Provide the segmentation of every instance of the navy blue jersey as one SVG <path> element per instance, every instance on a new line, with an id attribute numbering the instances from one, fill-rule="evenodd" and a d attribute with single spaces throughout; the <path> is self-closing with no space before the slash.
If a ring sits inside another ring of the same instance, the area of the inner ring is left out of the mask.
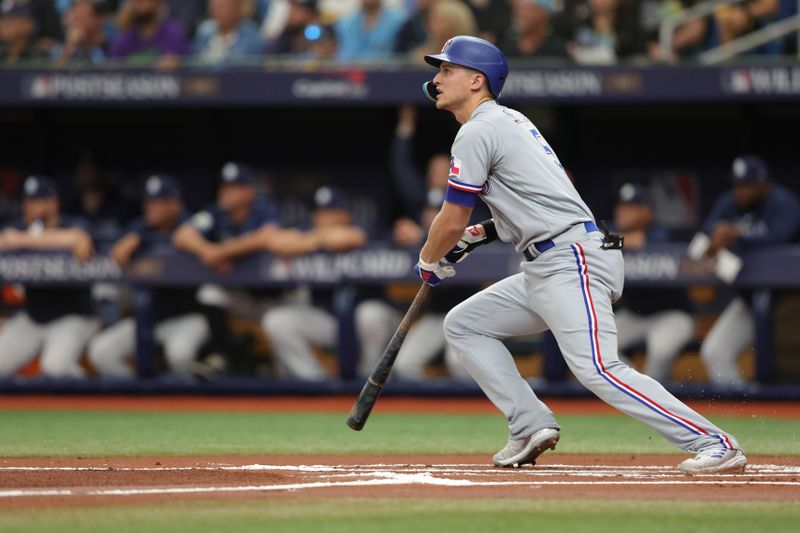
<path id="1" fill-rule="evenodd" d="M 196 299 L 196 288 L 174 287 L 152 289 L 154 321 L 159 322 L 167 319 L 197 311 L 198 305 Z M 136 252 L 138 254 L 154 253 L 173 249 L 171 242 L 174 230 L 160 231 L 148 225 L 142 217 L 130 223 L 126 229 L 125 234 L 137 234 L 142 241 Z M 178 225 L 186 221 L 184 216 L 178 221 Z"/>
<path id="2" fill-rule="evenodd" d="M 73 287 L 51 286 L 45 287 L 31 286 L 25 288 L 26 296 L 24 310 L 33 321 L 44 324 L 67 315 L 75 314 L 89 316 L 95 314 L 89 287 Z M 65 229 L 76 228 L 88 232 L 89 225 L 87 221 L 78 217 L 60 217 L 57 228 Z M 21 231 L 29 231 L 29 226 L 22 220 L 18 220 L 8 225 Z M 31 225 L 42 224 L 38 220 Z"/>
<path id="3" fill-rule="evenodd" d="M 791 191 L 777 184 L 772 183 L 764 201 L 749 209 L 739 209 L 736 205 L 732 191 L 725 192 L 715 203 L 710 214 L 703 225 L 703 233 L 711 234 L 716 224 L 721 221 L 727 221 L 736 225 L 741 234 L 734 248 L 741 250 L 754 246 L 785 243 L 790 242 L 796 237 L 800 226 L 800 201 Z"/>
<path id="4" fill-rule="evenodd" d="M 197 213 L 190 219 L 190 224 L 208 240 L 214 242 L 220 242 L 237 237 L 260 228 L 268 224 L 279 224 L 279 218 L 277 208 L 273 203 L 260 200 L 254 203 L 246 220 L 241 225 L 234 225 L 227 214 L 215 205 Z"/>
<path id="5" fill-rule="evenodd" d="M 164 231 L 159 231 L 152 227 L 148 226 L 144 218 L 139 218 L 134 220 L 125 227 L 123 231 L 123 235 L 135 234 L 140 238 L 141 242 L 139 247 L 136 253 L 150 252 L 152 248 L 159 248 L 164 245 L 170 245 L 174 230 Z"/>

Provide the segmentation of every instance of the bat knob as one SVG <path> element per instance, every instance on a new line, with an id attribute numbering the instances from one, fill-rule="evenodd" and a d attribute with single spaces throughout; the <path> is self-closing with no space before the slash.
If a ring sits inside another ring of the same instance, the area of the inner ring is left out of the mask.
<path id="1" fill-rule="evenodd" d="M 363 429 L 365 420 L 359 419 L 355 417 L 349 416 L 346 422 L 348 427 L 356 431 L 360 431 Z"/>

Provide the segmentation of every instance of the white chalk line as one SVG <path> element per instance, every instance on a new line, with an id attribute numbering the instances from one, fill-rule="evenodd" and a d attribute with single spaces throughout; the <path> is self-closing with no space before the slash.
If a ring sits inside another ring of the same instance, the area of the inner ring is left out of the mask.
<path id="1" fill-rule="evenodd" d="M 652 476 L 665 476 L 678 474 L 677 468 L 670 466 L 622 466 L 600 465 L 538 465 L 534 468 L 512 469 L 499 469 L 495 467 L 471 464 L 455 465 L 391 464 L 356 465 L 282 465 L 253 464 L 249 465 L 226 465 L 167 467 L 119 467 L 111 466 L 59 467 L 27 466 L 0 466 L 0 471 L 13 472 L 44 472 L 53 471 L 76 472 L 168 472 L 209 471 L 253 472 L 264 471 L 321 473 L 352 472 L 372 472 L 378 470 L 397 469 L 407 473 L 469 474 L 516 475 L 527 473 L 543 476 L 557 476 L 561 475 L 610 476 L 629 475 Z M 787 476 L 800 474 L 800 466 L 763 464 L 746 466 L 746 475 L 755 476 Z M 739 476 L 743 474 L 716 474 L 715 476 Z"/>
<path id="2" fill-rule="evenodd" d="M 317 482 L 271 485 L 254 485 L 207 487 L 195 486 L 103 489 L 19 489 L 0 491 L 0 498 L 72 496 L 129 496 L 152 495 L 203 494 L 278 491 L 299 491 L 308 489 L 405 485 L 425 485 L 459 487 L 525 487 L 533 489 L 545 486 L 638 486 L 681 485 L 792 486 L 800 486 L 800 482 L 760 481 L 695 480 L 621 481 L 476 481 L 438 478 L 428 474 L 402 474 L 394 472 L 384 472 L 385 476 L 377 479 L 331 482 Z"/>

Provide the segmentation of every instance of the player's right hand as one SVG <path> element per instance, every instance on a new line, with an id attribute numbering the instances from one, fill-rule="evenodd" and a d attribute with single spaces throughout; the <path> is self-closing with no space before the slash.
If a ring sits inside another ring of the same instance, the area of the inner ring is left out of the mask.
<path id="1" fill-rule="evenodd" d="M 420 259 L 418 264 L 413 267 L 415 271 L 425 283 L 431 286 L 437 286 L 445 279 L 455 276 L 456 272 L 454 267 L 446 265 L 440 261 L 433 263 L 428 263 Z"/>

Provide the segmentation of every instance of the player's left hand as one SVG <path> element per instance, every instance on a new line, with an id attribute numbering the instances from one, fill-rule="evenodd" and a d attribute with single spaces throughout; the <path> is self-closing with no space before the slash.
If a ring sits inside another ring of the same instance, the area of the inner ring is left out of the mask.
<path id="1" fill-rule="evenodd" d="M 497 237 L 497 233 L 494 224 L 493 219 L 489 219 L 480 223 L 467 227 L 456 245 L 446 254 L 445 259 L 451 263 L 458 263 L 464 260 L 469 254 L 473 250 L 477 247 L 494 241 Z"/>
<path id="2" fill-rule="evenodd" d="M 440 261 L 433 263 L 428 263 L 420 259 L 418 264 L 414 266 L 414 270 L 424 282 L 431 286 L 437 286 L 445 279 L 455 276 L 456 272 L 454 267 L 446 265 Z"/>

